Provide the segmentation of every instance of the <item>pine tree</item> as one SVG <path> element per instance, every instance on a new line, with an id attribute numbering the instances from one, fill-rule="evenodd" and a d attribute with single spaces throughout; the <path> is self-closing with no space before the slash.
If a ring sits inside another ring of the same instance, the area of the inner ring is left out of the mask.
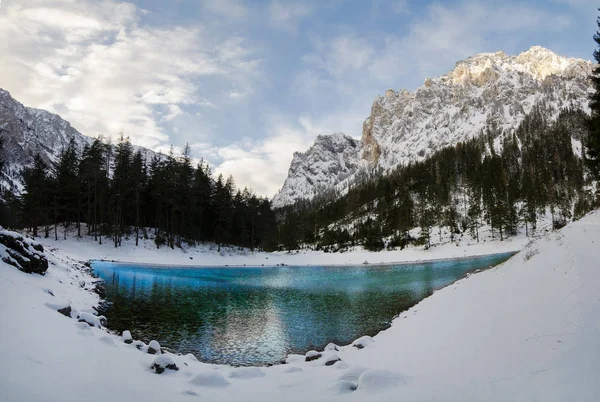
<path id="1" fill-rule="evenodd" d="M 585 143 L 586 150 L 585 155 L 585 159 L 590 170 L 596 178 L 600 178 L 600 65 L 596 64 L 594 68 L 593 73 L 590 77 L 594 91 L 590 95 L 590 99 L 589 106 L 591 110 L 591 115 L 588 121 L 589 134 Z M 597 25 L 599 29 L 593 36 L 596 45 L 600 46 L 600 18 L 597 18 Z M 593 56 L 597 63 L 600 63 L 600 48 L 593 51 Z"/>
<path id="2" fill-rule="evenodd" d="M 46 223 L 48 219 L 46 206 L 49 193 L 49 186 L 47 174 L 48 167 L 38 153 L 34 158 L 34 162 L 32 167 L 25 170 L 23 174 L 24 182 L 24 191 L 21 197 L 22 207 L 22 213 L 24 216 L 24 222 L 31 225 L 33 236 L 38 236 L 38 226 L 43 223 Z"/>

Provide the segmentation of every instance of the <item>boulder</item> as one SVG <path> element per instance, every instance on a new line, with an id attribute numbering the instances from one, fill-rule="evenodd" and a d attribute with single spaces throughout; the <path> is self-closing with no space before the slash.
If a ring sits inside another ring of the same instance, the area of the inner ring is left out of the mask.
<path id="1" fill-rule="evenodd" d="M 305 361 L 308 362 L 319 359 L 321 356 L 322 358 L 322 354 L 316 351 L 312 350 L 305 354 Z"/>
<path id="2" fill-rule="evenodd" d="M 130 331 L 126 330 L 124 332 L 123 330 L 122 336 L 124 343 L 128 344 L 132 344 L 133 343 L 133 339 L 131 334 Z"/>
<path id="3" fill-rule="evenodd" d="M 30 239 L 25 238 L 17 233 L 4 230 L 0 230 L 0 242 L 5 249 L 1 259 L 6 263 L 12 265 L 23 272 L 44 275 L 48 268 L 48 261 L 44 254 L 44 250 L 42 245 Z"/>
<path id="4" fill-rule="evenodd" d="M 153 368 L 157 374 L 161 374 L 167 369 L 176 371 L 180 370 L 172 359 L 172 358 L 166 355 L 159 355 L 154 361 L 151 366 L 152 370 Z"/>
<path id="5" fill-rule="evenodd" d="M 68 306 L 57 310 L 59 313 L 64 315 L 65 316 L 70 318 L 71 316 L 72 307 Z"/>
<path id="6" fill-rule="evenodd" d="M 160 345 L 156 340 L 152 340 L 149 344 L 147 353 L 152 354 L 161 354 L 161 349 Z"/>
<path id="7" fill-rule="evenodd" d="M 372 337 L 368 336 L 364 336 L 360 338 L 359 338 L 352 343 L 352 346 L 357 348 L 358 349 L 362 349 L 369 346 L 374 343 L 374 341 Z"/>

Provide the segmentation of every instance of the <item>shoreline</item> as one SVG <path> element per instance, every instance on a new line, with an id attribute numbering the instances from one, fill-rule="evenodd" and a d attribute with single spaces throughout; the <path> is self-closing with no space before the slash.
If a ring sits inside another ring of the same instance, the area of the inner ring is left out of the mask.
<path id="1" fill-rule="evenodd" d="M 117 265 L 130 265 L 141 266 L 147 269 L 149 268 L 164 269 L 170 268 L 177 269 L 199 269 L 222 268 L 279 268 L 286 267 L 290 268 L 329 267 L 357 267 L 361 266 L 366 267 L 373 267 L 397 265 L 399 266 L 406 265 L 411 265 L 426 264 L 444 261 L 458 261 L 482 258 L 493 256 L 510 255 L 509 258 L 521 251 L 521 249 L 515 250 L 464 256 L 465 257 L 446 257 L 418 260 L 382 262 L 374 263 L 369 262 L 365 263 L 312 264 L 311 263 L 299 265 L 288 264 L 266 265 L 246 264 L 242 265 L 232 264 L 218 265 L 214 264 L 206 265 L 187 265 L 125 261 L 102 259 L 94 259 L 86 260 L 93 266 L 93 262 L 98 262 L 109 263 Z"/>

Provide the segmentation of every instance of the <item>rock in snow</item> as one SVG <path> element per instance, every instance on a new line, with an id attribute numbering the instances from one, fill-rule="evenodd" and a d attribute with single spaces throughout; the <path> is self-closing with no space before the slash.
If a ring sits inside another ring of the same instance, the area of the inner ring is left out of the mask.
<path id="1" fill-rule="evenodd" d="M 88 324 L 90 326 L 94 327 L 94 326 L 99 328 L 106 324 L 106 317 L 102 316 L 96 316 L 90 313 L 86 312 L 83 312 L 79 314 L 78 319 L 79 322 L 84 322 Z"/>
<path id="2" fill-rule="evenodd" d="M 147 353 L 152 354 L 160 354 L 161 352 L 161 347 L 159 343 L 155 340 L 153 340 L 149 343 Z"/>
<path id="3" fill-rule="evenodd" d="M 221 388 L 229 386 L 230 382 L 219 372 L 215 370 L 201 373 L 197 375 L 188 382 L 191 384 L 197 386 L 210 387 Z"/>
<path id="4" fill-rule="evenodd" d="M 157 374 L 161 374 L 167 369 L 177 371 L 179 369 L 171 357 L 164 355 L 157 356 L 153 362 L 150 368 L 154 369 Z"/>
<path id="5" fill-rule="evenodd" d="M 322 357 L 322 354 L 314 350 L 311 350 L 305 354 L 305 361 L 308 362 L 315 360 L 316 360 Z"/>
<path id="6" fill-rule="evenodd" d="M 126 330 L 122 333 L 123 342 L 127 344 L 131 344 L 133 343 L 133 339 L 130 331 Z"/>
<path id="7" fill-rule="evenodd" d="M 44 250 L 42 245 L 17 233 L 5 230 L 0 230 L 0 245 L 4 248 L 0 252 L 3 261 L 14 266 L 20 270 L 27 273 L 35 273 L 44 275 L 48 268 L 48 260 L 44 254 Z"/>
<path id="8" fill-rule="evenodd" d="M 372 337 L 368 336 L 364 336 L 355 340 L 352 344 L 352 346 L 356 347 L 358 349 L 362 349 L 374 343 L 374 341 Z"/>

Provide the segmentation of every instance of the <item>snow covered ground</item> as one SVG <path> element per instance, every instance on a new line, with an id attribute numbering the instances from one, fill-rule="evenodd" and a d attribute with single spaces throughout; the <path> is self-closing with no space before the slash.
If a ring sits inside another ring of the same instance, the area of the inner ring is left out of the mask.
<path id="1" fill-rule="evenodd" d="M 433 401 L 596 401 L 600 392 L 600 384 L 597 380 L 600 364 L 600 275 L 597 246 L 600 242 L 600 212 L 594 212 L 558 231 L 536 240 L 501 266 L 470 276 L 437 292 L 397 318 L 389 329 L 374 337 L 354 342 L 365 347 L 360 349 L 350 345 L 324 351 L 321 358 L 306 362 L 304 356 L 290 355 L 288 364 L 264 368 L 239 368 L 201 364 L 191 356 L 161 355 L 156 363 L 165 366 L 174 362 L 180 370 L 167 370 L 158 376 L 150 367 L 158 356 L 142 352 L 120 337 L 57 313 L 58 308 L 70 305 L 74 312 L 91 312 L 99 297 L 88 291 L 93 280 L 72 259 L 85 260 L 100 249 L 104 253 L 94 257 L 117 258 L 129 261 L 193 263 L 261 263 L 265 255 L 219 257 L 196 253 L 152 251 L 125 247 L 116 250 L 107 245 L 100 248 L 85 240 L 60 242 L 55 252 L 47 252 L 51 264 L 46 276 L 25 274 L 0 261 L 0 401 L 187 401 L 194 400 L 217 401 Z M 463 246 L 445 245 L 427 252 L 409 251 L 406 259 L 442 257 L 446 248 L 463 252 Z M 345 262 L 351 255 L 313 254 L 309 256 L 313 263 Z M 401 252 L 380 254 L 366 253 L 369 261 L 398 260 Z M 308 262 L 301 256 L 276 255 L 283 263 Z M 497 245 L 476 246 L 472 254 L 483 254 Z M 359 262 L 363 252 L 355 252 Z"/>
<path id="2" fill-rule="evenodd" d="M 374 252 L 367 251 L 359 247 L 347 252 L 327 253 L 322 251 L 304 250 L 290 252 L 255 252 L 245 249 L 223 247 L 219 253 L 215 244 L 202 244 L 192 247 L 186 245 L 182 248 L 171 249 L 165 246 L 157 249 L 152 239 L 140 239 L 140 244 L 136 248 L 134 236 L 123 240 L 123 245 L 117 248 L 109 241 L 100 245 L 89 237 L 77 238 L 72 232 L 65 241 L 59 233 L 59 240 L 40 238 L 36 239 L 47 249 L 53 250 L 55 254 L 79 261 L 96 259 L 155 264 L 206 266 L 243 265 L 273 266 L 282 263 L 288 265 L 337 265 L 362 264 L 365 260 L 371 264 L 467 257 L 515 251 L 519 251 L 532 240 L 523 234 L 509 238 L 501 242 L 497 239 L 492 239 L 487 232 L 482 231 L 480 244 L 466 236 L 457 243 L 450 242 L 447 234 L 439 244 L 437 232 L 432 238 L 433 247 L 425 251 L 423 246 L 417 247 L 411 246 L 404 250 L 398 250 Z"/>

